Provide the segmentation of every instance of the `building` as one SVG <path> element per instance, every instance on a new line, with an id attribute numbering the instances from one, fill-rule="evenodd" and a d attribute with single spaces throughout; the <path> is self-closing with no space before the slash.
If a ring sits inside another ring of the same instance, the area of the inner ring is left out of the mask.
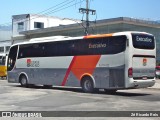
<path id="1" fill-rule="evenodd" d="M 120 18 L 116 18 L 100 20 L 96 21 L 96 23 L 91 23 L 89 33 L 92 34 L 109 33 L 125 31 L 141 31 L 148 32 L 152 34 L 156 37 L 157 45 L 157 60 L 160 61 L 160 23 L 156 21 L 142 20 L 133 18 L 123 17 L 118 17 Z M 80 36 L 84 35 L 84 28 L 82 24 L 83 23 L 75 23 L 77 24 L 62 25 L 60 24 L 56 26 L 42 29 L 28 30 L 24 31 L 26 30 L 20 32 L 21 36 L 17 37 L 13 37 L 13 42 L 15 43 L 19 41 L 25 41 L 29 40 L 33 38 L 47 37 L 52 36 L 62 35 L 67 36 Z"/>
<path id="2" fill-rule="evenodd" d="M 11 26 L 0 26 L 0 56 L 3 55 L 7 54 L 11 45 L 12 30 Z"/>
<path id="3" fill-rule="evenodd" d="M 50 16 L 41 15 L 33 14 L 22 14 L 20 15 L 13 15 L 12 18 L 12 24 L 13 28 L 12 29 L 12 34 L 13 32 L 12 37 L 14 38 L 13 41 L 16 38 L 21 38 L 21 37 L 23 38 L 23 35 L 19 34 L 20 32 L 34 30 L 41 29 L 41 30 L 45 28 L 61 26 L 65 25 L 74 24 L 80 22 L 80 21 L 72 19 L 66 18 L 62 18 Z M 22 41 L 17 41 L 20 42 Z M 21 40 L 23 41 L 23 39 Z"/>

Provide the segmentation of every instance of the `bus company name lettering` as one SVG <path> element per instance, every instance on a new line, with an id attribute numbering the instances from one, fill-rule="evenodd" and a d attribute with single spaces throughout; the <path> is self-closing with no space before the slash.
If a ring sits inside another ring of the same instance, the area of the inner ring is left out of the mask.
<path id="1" fill-rule="evenodd" d="M 136 36 L 136 41 L 148 42 L 152 42 L 152 39 L 148 38 L 149 37 L 144 38 L 142 37 Z"/>
<path id="2" fill-rule="evenodd" d="M 40 67 L 40 62 L 38 61 L 34 61 L 30 59 L 27 59 L 27 67 Z"/>
<path id="3" fill-rule="evenodd" d="M 91 44 L 90 42 L 89 47 L 90 48 L 104 48 L 108 45 L 100 43 L 98 44 Z"/>

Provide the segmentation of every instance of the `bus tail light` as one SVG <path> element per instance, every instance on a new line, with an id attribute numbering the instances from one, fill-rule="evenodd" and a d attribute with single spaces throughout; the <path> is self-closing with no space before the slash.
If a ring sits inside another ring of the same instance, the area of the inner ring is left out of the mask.
<path id="1" fill-rule="evenodd" d="M 134 69 L 130 68 L 128 70 L 128 77 L 131 78 L 133 77 L 133 70 Z"/>

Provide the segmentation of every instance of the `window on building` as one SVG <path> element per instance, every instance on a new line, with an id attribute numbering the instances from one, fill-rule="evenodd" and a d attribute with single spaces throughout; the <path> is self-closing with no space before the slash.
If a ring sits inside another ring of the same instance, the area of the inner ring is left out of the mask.
<path id="1" fill-rule="evenodd" d="M 18 30 L 23 30 L 24 28 L 24 22 L 20 22 L 19 24 L 18 22 Z"/>
<path id="2" fill-rule="evenodd" d="M 44 23 L 42 22 L 34 22 L 34 28 L 44 28 Z"/>

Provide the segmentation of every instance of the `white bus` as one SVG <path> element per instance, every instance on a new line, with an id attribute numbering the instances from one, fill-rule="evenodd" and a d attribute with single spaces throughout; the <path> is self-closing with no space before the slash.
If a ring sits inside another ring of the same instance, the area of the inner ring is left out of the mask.
<path id="1" fill-rule="evenodd" d="M 34 39 L 28 42 L 20 43 L 13 45 L 10 50 L 8 58 L 8 82 L 19 83 L 23 86 L 34 85 L 61 86 L 65 86 L 82 87 L 84 92 L 92 92 L 96 89 L 104 89 L 105 91 L 114 92 L 120 89 L 126 89 L 139 88 L 150 87 L 155 84 L 155 76 L 156 54 L 156 49 L 155 40 L 154 36 L 148 33 L 142 32 L 118 32 L 120 33 L 106 34 L 92 35 L 81 37 L 57 37 Z"/>

